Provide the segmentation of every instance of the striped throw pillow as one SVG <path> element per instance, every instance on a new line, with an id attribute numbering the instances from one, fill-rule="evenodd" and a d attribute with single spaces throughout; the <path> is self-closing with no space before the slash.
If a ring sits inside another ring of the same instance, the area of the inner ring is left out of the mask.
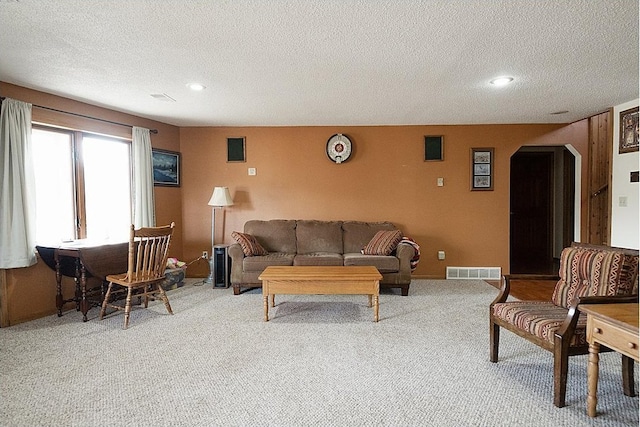
<path id="1" fill-rule="evenodd" d="M 371 240 L 362 250 L 362 254 L 369 255 L 383 255 L 388 256 L 395 250 L 402 239 L 402 232 L 399 230 L 386 231 L 385 229 L 377 232 Z"/>
<path id="2" fill-rule="evenodd" d="M 249 234 L 234 231 L 231 235 L 234 240 L 242 247 L 244 255 L 247 256 L 256 256 L 267 255 L 268 253 L 260 244 L 255 237 Z"/>

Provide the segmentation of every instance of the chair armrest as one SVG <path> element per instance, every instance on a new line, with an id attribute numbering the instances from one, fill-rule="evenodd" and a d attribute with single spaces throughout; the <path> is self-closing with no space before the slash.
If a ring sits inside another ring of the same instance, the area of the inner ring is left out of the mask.
<path id="1" fill-rule="evenodd" d="M 497 303 L 501 303 L 506 301 L 510 293 L 510 285 L 512 280 L 529 280 L 533 281 L 538 280 L 552 280 L 556 281 L 559 280 L 559 276 L 555 275 L 527 274 L 508 274 L 503 276 L 502 283 L 499 294 L 496 298 L 490 305 L 491 306 Z"/>
<path id="2" fill-rule="evenodd" d="M 580 313 L 579 306 L 582 304 L 601 304 L 624 303 L 636 303 L 640 300 L 638 295 L 632 295 L 630 296 L 591 296 L 579 297 L 577 302 L 572 305 L 569 309 L 565 320 L 559 329 L 555 333 L 555 338 L 571 337 L 575 331 L 575 330 Z"/>
<path id="3" fill-rule="evenodd" d="M 587 296 L 579 298 L 578 306 L 584 304 L 601 304 L 624 303 L 639 303 L 639 295 L 634 295 L 622 296 L 618 295 L 616 296 Z"/>

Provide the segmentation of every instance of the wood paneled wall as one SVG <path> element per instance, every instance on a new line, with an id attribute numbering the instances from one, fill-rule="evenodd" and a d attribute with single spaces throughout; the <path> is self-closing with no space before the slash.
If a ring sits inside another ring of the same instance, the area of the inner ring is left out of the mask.
<path id="1" fill-rule="evenodd" d="M 589 152 L 588 156 L 589 168 L 588 175 L 589 181 L 588 195 L 589 199 L 588 210 L 588 243 L 610 245 L 611 225 L 611 210 L 612 202 L 611 197 L 612 173 L 611 169 L 613 149 L 612 111 L 607 111 L 588 119 L 589 125 Z"/>

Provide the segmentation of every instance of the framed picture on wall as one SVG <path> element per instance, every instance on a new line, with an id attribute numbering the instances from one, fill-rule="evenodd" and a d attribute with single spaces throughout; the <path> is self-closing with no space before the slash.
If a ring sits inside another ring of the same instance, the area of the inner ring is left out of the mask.
<path id="1" fill-rule="evenodd" d="M 153 149 L 152 154 L 153 174 L 154 186 L 167 186 L 180 187 L 180 153 L 166 150 Z"/>
<path id="2" fill-rule="evenodd" d="M 625 153 L 634 152 L 639 150 L 639 124 L 638 115 L 639 107 L 633 108 L 620 112 L 620 131 L 619 152 L 620 154 Z"/>
<path id="3" fill-rule="evenodd" d="M 493 172 L 493 166 L 494 148 L 471 148 L 471 191 L 489 191 L 493 190 L 493 181 L 494 177 Z"/>

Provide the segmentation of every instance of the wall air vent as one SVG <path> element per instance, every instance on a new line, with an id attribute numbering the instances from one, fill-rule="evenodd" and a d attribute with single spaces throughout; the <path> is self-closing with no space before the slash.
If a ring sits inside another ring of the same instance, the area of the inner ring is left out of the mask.
<path id="1" fill-rule="evenodd" d="M 446 279 L 465 279 L 478 280 L 476 279 L 485 280 L 501 280 L 501 267 L 459 267 L 447 266 L 446 271 Z"/>

